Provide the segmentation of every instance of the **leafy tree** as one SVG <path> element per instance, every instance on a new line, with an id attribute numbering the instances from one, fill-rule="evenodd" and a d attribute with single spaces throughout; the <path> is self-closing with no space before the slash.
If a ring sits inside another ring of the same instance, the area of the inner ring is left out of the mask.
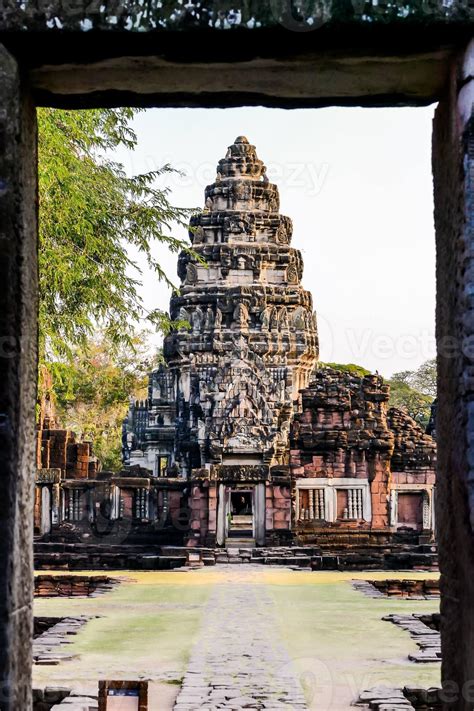
<path id="1" fill-rule="evenodd" d="M 138 140 L 130 125 L 136 109 L 114 109 L 71 111 L 42 108 L 38 112 L 39 127 L 40 267 L 40 352 L 42 361 L 77 357 L 77 350 L 100 327 L 111 347 L 133 344 L 133 324 L 145 318 L 156 327 L 167 330 L 170 326 L 167 315 L 158 310 L 146 314 L 140 294 L 140 272 L 136 255 L 142 255 L 157 277 L 170 283 L 155 254 L 155 247 L 161 244 L 176 252 L 189 249 L 187 244 L 170 233 L 176 225 L 186 226 L 190 211 L 172 206 L 168 190 L 155 187 L 157 177 L 173 170 L 169 165 L 148 173 L 129 177 L 121 164 L 110 159 L 107 153 L 119 147 L 134 148 Z"/>
<path id="2" fill-rule="evenodd" d="M 428 424 L 431 408 L 433 401 L 436 396 L 436 361 L 434 359 L 424 362 L 416 371 L 402 371 L 394 374 L 389 381 L 391 391 L 389 404 L 394 407 L 398 407 L 406 412 L 424 427 Z"/>
<path id="3" fill-rule="evenodd" d="M 107 336 L 102 333 L 97 333 L 83 345 L 73 348 L 71 356 L 67 361 L 51 364 L 54 391 L 53 395 L 59 420 L 62 426 L 72 430 L 82 439 L 92 439 L 95 452 L 104 469 L 119 470 L 121 466 L 121 433 L 122 423 L 128 409 L 130 397 L 144 400 L 147 396 L 147 374 L 160 360 L 159 353 L 151 356 L 145 334 L 141 333 L 132 337 L 132 343 L 112 348 Z"/>
<path id="4" fill-rule="evenodd" d="M 404 411 L 409 415 L 423 427 L 427 426 L 429 419 L 433 398 L 412 388 L 408 384 L 398 380 L 393 379 L 389 381 L 390 387 L 390 393 L 389 406 L 398 408 Z"/>
<path id="5" fill-rule="evenodd" d="M 436 398 L 437 386 L 437 374 L 436 359 L 426 360 L 416 371 L 403 371 L 393 374 L 392 380 L 406 384 L 424 394 L 428 395 L 432 398 Z"/>

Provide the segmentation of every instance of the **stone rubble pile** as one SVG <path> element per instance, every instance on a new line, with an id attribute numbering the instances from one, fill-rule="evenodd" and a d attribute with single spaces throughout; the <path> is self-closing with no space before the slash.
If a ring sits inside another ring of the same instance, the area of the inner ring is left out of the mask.
<path id="1" fill-rule="evenodd" d="M 397 408 L 390 408 L 387 413 L 387 422 L 389 427 L 394 434 L 394 450 L 392 456 L 392 468 L 397 471 L 414 470 L 420 472 L 424 469 L 430 471 L 434 468 L 436 461 L 436 446 L 433 438 L 429 435 L 411 418 Z"/>
<path id="2" fill-rule="evenodd" d="M 424 614 L 416 613 L 418 614 L 406 615 L 393 614 L 385 617 L 383 619 L 399 626 L 408 632 L 421 651 L 415 653 L 411 653 L 407 656 L 411 661 L 419 663 L 441 662 L 441 639 L 439 629 L 440 615 L 434 615 Z"/>
<path id="3" fill-rule="evenodd" d="M 427 580 L 391 579 L 385 580 L 353 580 L 352 583 L 354 587 L 368 596 L 373 598 L 382 597 L 396 597 L 419 600 L 435 599 L 440 598 L 439 579 Z"/>
<path id="4" fill-rule="evenodd" d="M 405 686 L 403 689 L 384 686 L 378 686 L 364 691 L 360 694 L 355 706 L 374 711 L 409 711 L 413 709 L 417 711 L 436 711 L 441 710 L 442 706 L 440 699 L 440 689 L 435 687 L 427 688 L 409 686 Z"/>
<path id="5" fill-rule="evenodd" d="M 379 686 L 363 692 L 360 695 L 356 705 L 375 711 L 414 711 L 414 708 L 401 689 L 392 688 L 385 686 Z"/>
<path id="6" fill-rule="evenodd" d="M 107 576 L 51 575 L 39 575 L 35 576 L 34 585 L 34 597 L 94 597 L 112 590 L 121 582 Z"/>
<path id="7" fill-rule="evenodd" d="M 77 693 L 66 687 L 54 687 L 50 686 L 43 689 L 37 688 L 33 689 L 33 704 L 32 711 L 98 711 L 98 702 L 97 695 L 88 695 Z"/>
<path id="8" fill-rule="evenodd" d="M 57 665 L 62 661 L 68 661 L 73 659 L 77 656 L 63 650 L 65 646 L 71 644 L 70 636 L 76 635 L 87 622 L 92 618 L 88 616 L 80 616 L 78 617 L 65 617 L 45 631 L 33 640 L 33 663 L 39 665 Z"/>

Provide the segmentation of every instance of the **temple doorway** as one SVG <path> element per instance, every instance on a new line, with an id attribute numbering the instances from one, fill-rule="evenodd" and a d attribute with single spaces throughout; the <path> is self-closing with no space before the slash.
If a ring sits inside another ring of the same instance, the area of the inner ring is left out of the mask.
<path id="1" fill-rule="evenodd" d="M 265 545 L 265 482 L 258 482 L 254 484 L 240 484 L 235 483 L 228 485 L 221 483 L 218 488 L 216 543 L 220 546 L 228 546 L 235 547 L 241 544 L 247 547 L 254 545 L 261 546 Z"/>
<path id="2" fill-rule="evenodd" d="M 253 490 L 245 490 L 237 489 L 231 490 L 229 500 L 230 507 L 228 515 L 229 523 L 229 528 L 228 533 L 229 537 L 248 538 L 254 538 L 253 497 Z"/>
<path id="3" fill-rule="evenodd" d="M 423 529 L 423 494 L 419 492 L 398 493 L 398 527 L 404 527 L 419 530 Z"/>

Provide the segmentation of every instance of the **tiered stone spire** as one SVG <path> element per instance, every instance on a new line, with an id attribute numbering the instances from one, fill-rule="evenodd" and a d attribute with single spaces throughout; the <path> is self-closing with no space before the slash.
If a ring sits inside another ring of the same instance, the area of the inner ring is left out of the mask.
<path id="1" fill-rule="evenodd" d="M 300 284 L 303 266 L 300 252 L 291 247 L 292 221 L 279 213 L 279 195 L 277 186 L 269 182 L 265 166 L 245 137 L 239 136 L 229 148 L 226 157 L 219 161 L 216 181 L 205 189 L 205 210 L 192 219 L 190 235 L 194 250 L 205 263 L 201 263 L 187 254 L 180 255 L 178 270 L 182 283 L 180 294 L 171 297 L 171 318 L 186 320 L 191 326 L 172 333 L 165 341 L 165 355 L 169 369 L 177 375 L 178 417 L 183 466 L 189 470 L 210 463 L 230 463 L 245 455 L 268 464 L 283 464 L 288 455 L 288 432 L 298 391 L 306 385 L 317 359 L 318 343 L 311 296 Z"/>

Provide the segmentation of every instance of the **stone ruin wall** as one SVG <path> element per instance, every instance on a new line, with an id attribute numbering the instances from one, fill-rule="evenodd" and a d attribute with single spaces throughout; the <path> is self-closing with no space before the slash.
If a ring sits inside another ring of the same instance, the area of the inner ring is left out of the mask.
<path id="1" fill-rule="evenodd" d="M 321 519 L 319 497 L 333 496 L 332 486 L 348 488 L 349 505 L 355 512 L 345 520 L 335 516 L 329 526 L 370 531 L 389 531 L 394 524 L 397 491 L 430 491 L 429 512 L 423 522 L 427 529 L 431 529 L 432 507 L 432 488 L 435 482 L 436 446 L 433 439 L 409 416 L 397 409 L 388 408 L 389 387 L 378 374 L 361 377 L 327 368 L 321 368 L 315 372 L 313 381 L 301 393 L 302 411 L 296 414 L 292 428 L 291 465 L 294 488 L 293 526 L 295 530 L 306 534 L 320 531 L 329 524 Z M 313 494 L 301 494 L 297 487 L 304 488 L 305 480 L 314 481 Z M 315 520 L 308 520 L 306 509 L 301 516 L 301 500 L 316 513 Z M 306 535 L 305 542 L 312 540 Z M 316 493 L 324 489 L 324 494 Z M 370 507 L 371 515 L 366 515 Z"/>
<path id="2" fill-rule="evenodd" d="M 402 411 L 397 408 L 389 408 L 387 415 L 387 424 L 394 434 L 394 450 L 391 459 L 391 468 L 393 480 L 401 484 L 427 484 L 434 485 L 436 481 L 436 448 L 433 438 L 427 434 L 408 416 Z"/>
<path id="3" fill-rule="evenodd" d="M 97 473 L 98 467 L 98 460 L 93 454 L 91 442 L 77 442 L 75 434 L 71 430 L 57 429 L 45 429 L 37 431 L 37 469 L 60 469 L 62 479 L 94 479 Z"/>
<path id="4" fill-rule="evenodd" d="M 36 434 L 36 466 L 38 470 L 47 469 L 59 469 L 61 473 L 61 479 L 67 479 L 95 478 L 98 467 L 97 458 L 93 456 L 92 442 L 77 442 L 75 432 L 58 427 L 56 409 L 54 403 L 50 396 L 52 389 L 52 376 L 44 367 L 41 372 L 41 376 L 43 383 Z"/>

